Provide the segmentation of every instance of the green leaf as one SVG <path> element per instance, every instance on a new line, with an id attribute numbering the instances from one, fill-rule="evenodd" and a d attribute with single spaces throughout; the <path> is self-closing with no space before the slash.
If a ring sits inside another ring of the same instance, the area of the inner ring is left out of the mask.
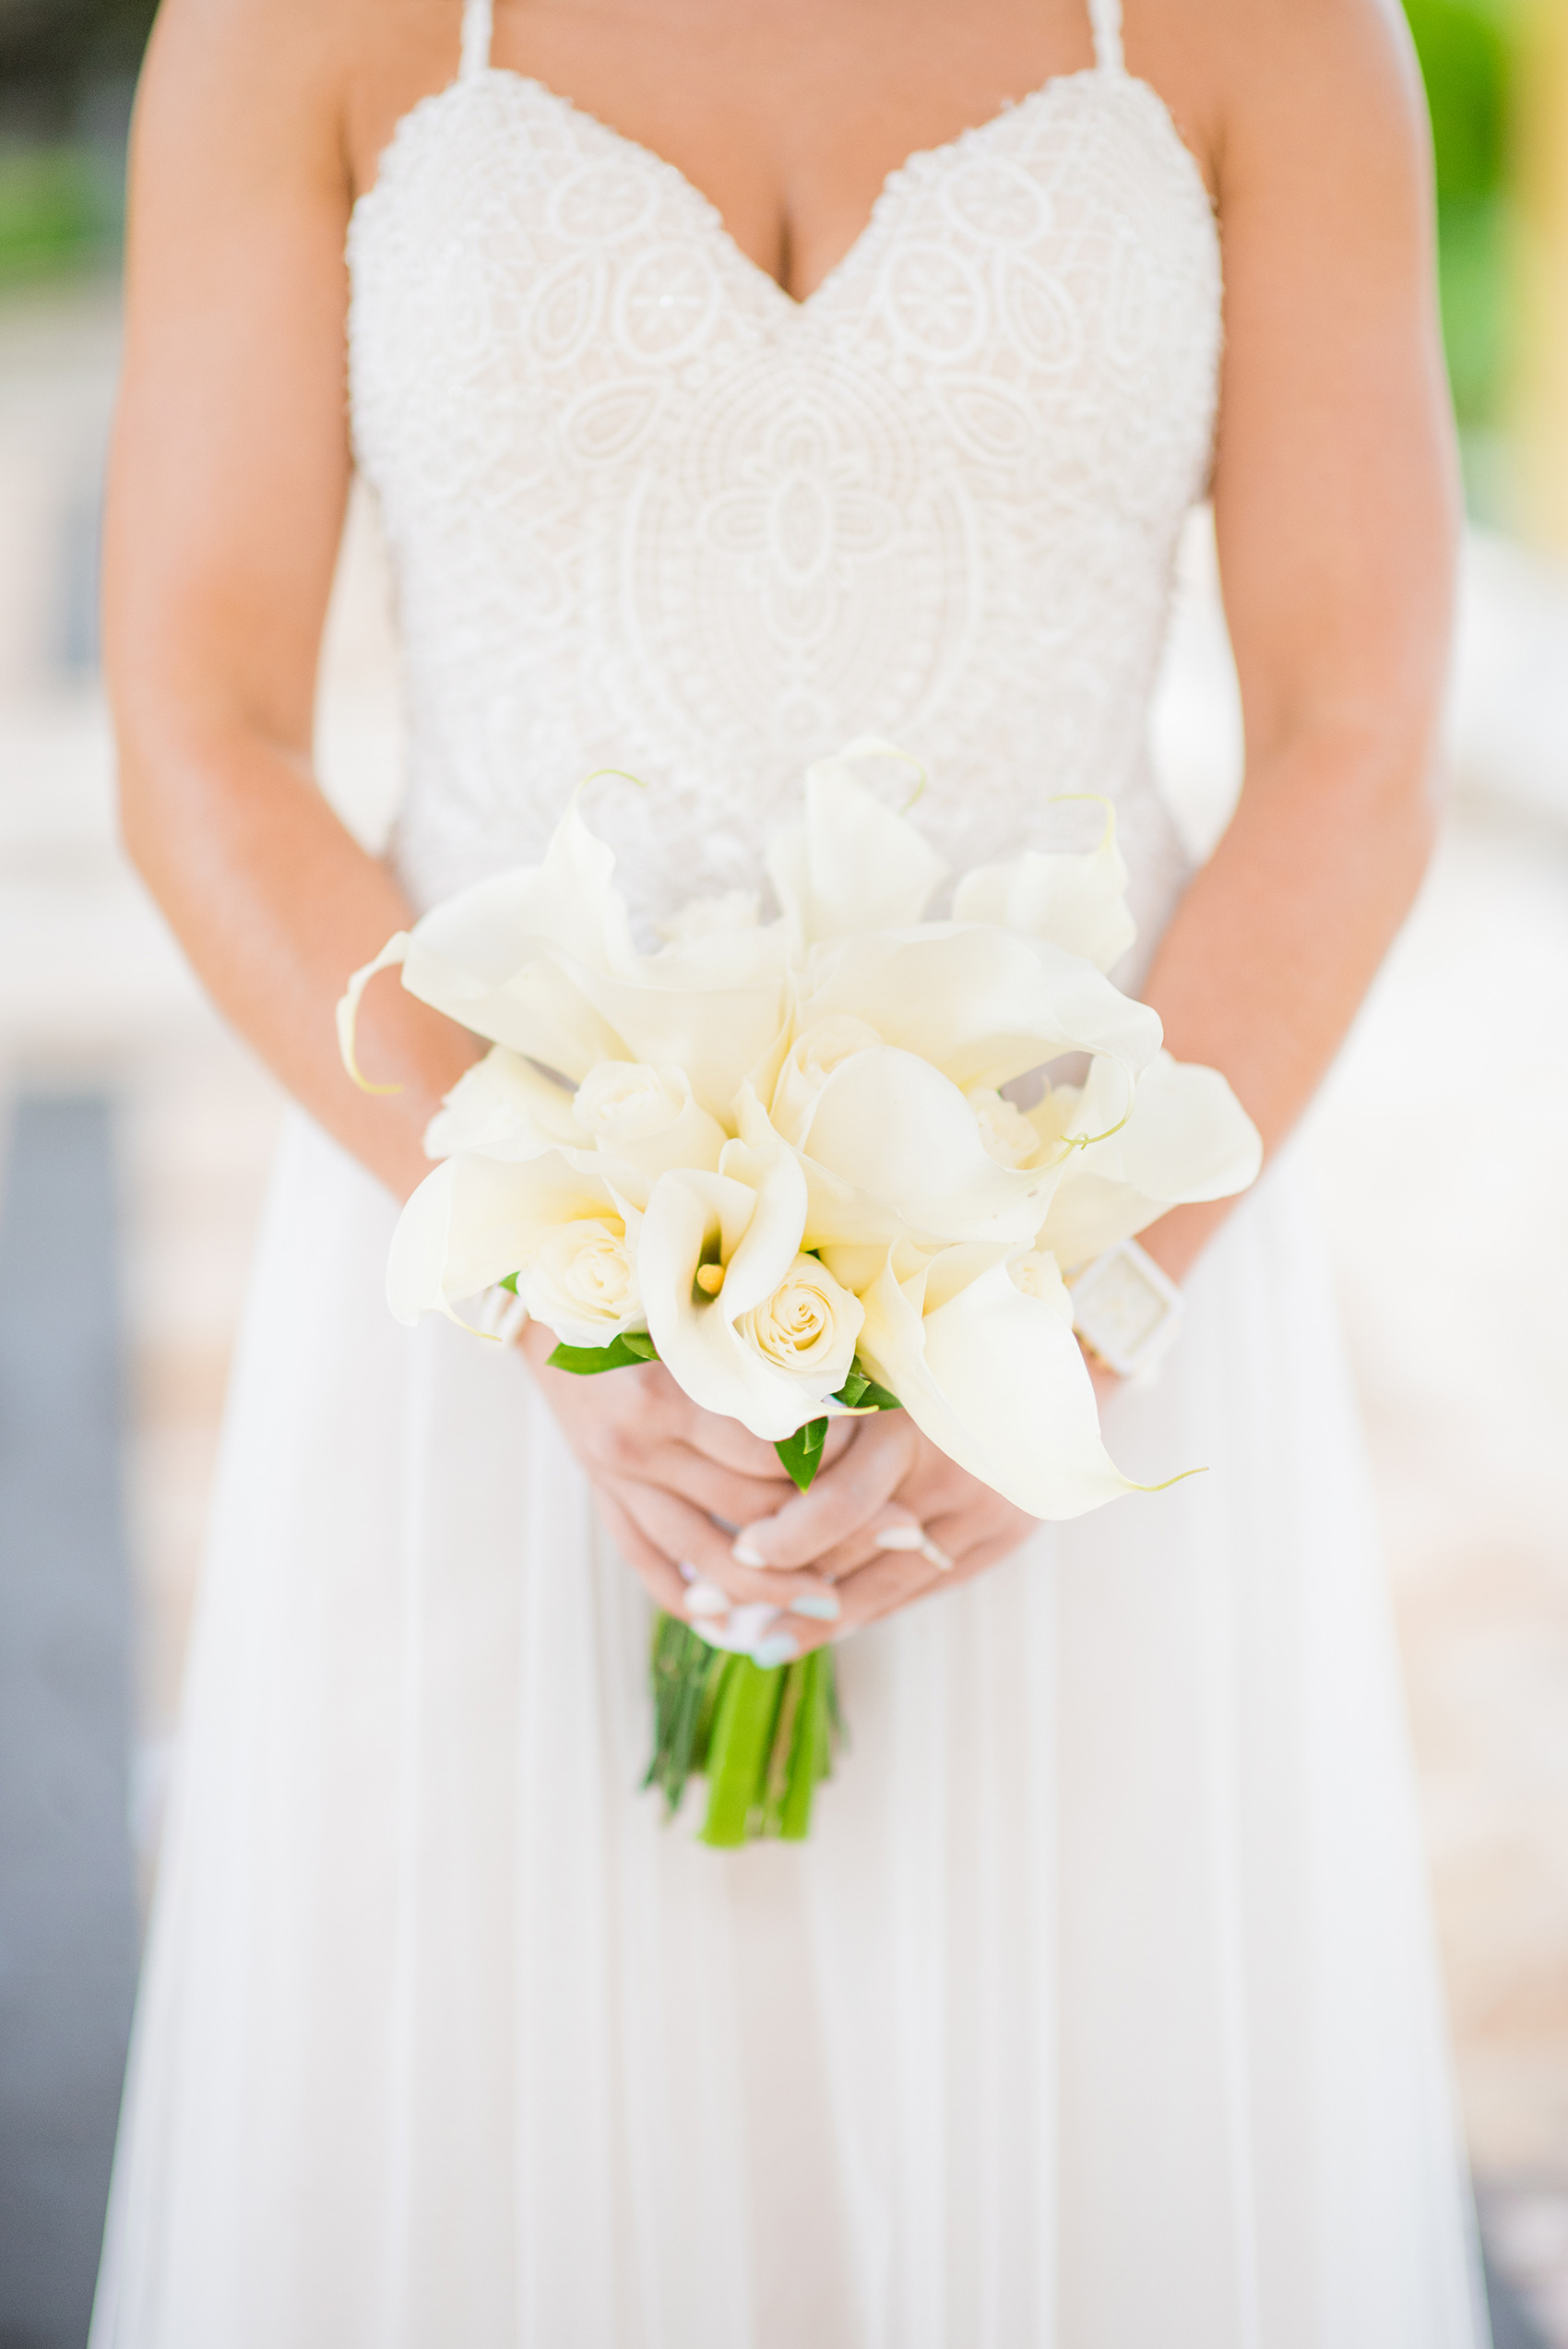
<path id="1" fill-rule="evenodd" d="M 886 1410 L 902 1408 L 898 1399 L 891 1391 L 870 1378 L 856 1360 L 843 1386 L 832 1398 L 850 1409 L 866 1410 Z"/>
<path id="2" fill-rule="evenodd" d="M 607 1347 L 585 1348 L 558 1343 L 547 1359 L 549 1365 L 578 1375 L 591 1375 L 658 1358 L 653 1342 L 646 1332 L 622 1332 Z"/>
<path id="3" fill-rule="evenodd" d="M 502 1279 L 499 1285 L 507 1290 L 516 1296 L 517 1294 L 518 1273 L 515 1272 Z"/>
<path id="4" fill-rule="evenodd" d="M 825 1416 L 809 1423 L 790 1437 L 776 1443 L 775 1449 L 789 1474 L 802 1491 L 808 1490 L 819 1469 L 828 1422 Z"/>

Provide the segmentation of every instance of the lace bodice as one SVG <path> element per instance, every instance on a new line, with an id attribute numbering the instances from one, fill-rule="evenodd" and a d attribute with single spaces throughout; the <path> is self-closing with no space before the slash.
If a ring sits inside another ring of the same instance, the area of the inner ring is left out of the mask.
<path id="1" fill-rule="evenodd" d="M 489 66 L 486 0 L 469 0 L 460 77 L 405 116 L 350 227 L 351 412 L 359 463 L 379 496 L 398 583 L 409 721 L 408 771 L 396 855 L 417 903 L 539 852 L 573 787 L 596 768 L 627 769 L 645 784 L 598 783 L 591 810 L 642 921 L 695 893 L 759 886 L 761 853 L 805 760 L 869 732 L 907 746 L 930 770 L 920 820 L 943 854 L 963 865 L 1053 836 L 1052 794 L 1112 793 L 1147 926 L 1182 882 L 1180 849 L 1149 780 L 1143 738 L 1181 524 L 1208 467 L 1220 332 L 1219 244 L 1203 181 L 1157 94 L 1123 70 L 1112 0 L 1097 0 L 1095 68 L 1064 77 L 891 175 L 860 239 L 810 299 L 798 304 L 734 244 L 716 210 L 678 171 L 533 80 Z"/>

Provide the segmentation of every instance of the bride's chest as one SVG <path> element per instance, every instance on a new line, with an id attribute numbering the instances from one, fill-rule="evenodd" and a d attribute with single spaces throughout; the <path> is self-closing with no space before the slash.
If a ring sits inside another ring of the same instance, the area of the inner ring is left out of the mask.
<path id="1" fill-rule="evenodd" d="M 1135 510 L 1191 492 L 1211 430 L 1220 299 L 1218 242 L 1203 183 L 1154 94 L 1129 78 L 1075 75 L 892 174 L 861 236 L 808 301 L 800 304 L 738 249 L 712 208 L 678 172 L 529 80 L 493 72 L 427 101 L 405 120 L 350 231 L 351 390 L 360 458 L 394 512 L 500 500 L 517 531 L 597 493 L 623 505 L 653 479 L 737 552 L 753 543 L 803 576 L 838 546 L 890 530 L 898 508 L 943 476 L 1002 499 L 1109 497 Z"/>

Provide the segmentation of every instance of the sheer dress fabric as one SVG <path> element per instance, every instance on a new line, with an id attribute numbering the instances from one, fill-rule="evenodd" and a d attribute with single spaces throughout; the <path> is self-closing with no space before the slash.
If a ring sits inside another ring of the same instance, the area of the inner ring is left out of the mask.
<path id="1" fill-rule="evenodd" d="M 1287 1163 L 1238 1211 L 1193 1279 L 1187 1334 L 1162 1384 L 1118 1399 L 1111 1448 L 1135 1475 L 1208 1474 L 1037 1535 L 1003 1568 L 841 1648 L 851 1740 L 806 1846 L 711 1854 L 634 1791 L 646 1750 L 647 1608 L 518 1361 L 443 1325 L 398 1329 L 381 1294 L 392 1202 L 303 1116 L 282 1149 L 237 1362 L 116 2172 L 91 2349 L 1481 2349 L 1484 2343 L 1388 1613 L 1320 1246 Z M 861 241 L 803 305 L 747 260 L 680 173 L 532 80 L 490 68 L 484 9 L 469 5 L 460 77 L 402 123 L 350 232 L 353 429 L 397 564 L 408 696 L 409 774 L 394 853 L 416 903 L 540 851 L 571 788 L 603 765 L 644 781 L 595 784 L 591 809 L 645 928 L 695 890 L 749 889 L 803 760 L 865 731 L 890 735 L 929 768 L 919 819 L 956 864 L 1052 839 L 1052 795 L 1091 790 L 1115 799 L 1147 951 L 1188 876 L 1143 746 L 1179 529 L 1207 472 L 1220 334 L 1219 246 L 1200 177 L 1156 95 L 1124 71 L 1113 8 L 1099 0 L 1094 70 L 1067 77 L 893 175 Z"/>

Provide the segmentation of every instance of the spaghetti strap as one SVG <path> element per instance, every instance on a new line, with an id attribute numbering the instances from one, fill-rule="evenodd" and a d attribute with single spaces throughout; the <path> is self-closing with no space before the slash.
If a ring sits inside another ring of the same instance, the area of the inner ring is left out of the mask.
<path id="1" fill-rule="evenodd" d="M 1103 72 L 1122 73 L 1124 69 L 1122 38 L 1122 0 L 1087 0 L 1097 67 Z"/>
<path id="2" fill-rule="evenodd" d="M 493 19 L 493 0 L 464 0 L 459 71 L 459 78 L 466 79 L 485 72 L 489 68 Z"/>

